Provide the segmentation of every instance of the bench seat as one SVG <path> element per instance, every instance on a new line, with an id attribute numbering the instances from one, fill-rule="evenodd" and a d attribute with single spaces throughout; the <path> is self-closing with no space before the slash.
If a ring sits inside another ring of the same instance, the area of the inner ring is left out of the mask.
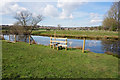
<path id="1" fill-rule="evenodd" d="M 53 49 L 55 49 L 55 47 L 57 47 L 57 51 L 59 49 L 59 47 L 65 47 L 65 50 L 67 50 L 67 38 L 56 38 L 56 37 L 50 37 L 50 46 L 52 48 L 53 45 Z M 61 41 L 60 39 L 62 39 Z M 53 39 L 53 40 L 52 40 Z M 59 40 L 58 40 L 59 39 Z M 63 41 L 64 40 L 64 41 Z"/>
<path id="2" fill-rule="evenodd" d="M 67 45 L 59 44 L 58 43 L 58 48 L 59 46 L 66 47 L 67 47 Z"/>

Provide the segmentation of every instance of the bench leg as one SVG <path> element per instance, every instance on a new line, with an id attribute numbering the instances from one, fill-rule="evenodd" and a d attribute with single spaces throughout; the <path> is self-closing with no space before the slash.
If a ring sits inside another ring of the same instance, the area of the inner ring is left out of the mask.
<path id="1" fill-rule="evenodd" d="M 67 47 L 65 47 L 65 50 L 67 50 Z"/>
<path id="2" fill-rule="evenodd" d="M 55 49 L 55 45 L 53 45 L 53 49 Z"/>
<path id="3" fill-rule="evenodd" d="M 57 50 L 59 50 L 59 47 L 57 45 Z"/>
<path id="4" fill-rule="evenodd" d="M 51 44 L 50 47 L 51 49 Z"/>

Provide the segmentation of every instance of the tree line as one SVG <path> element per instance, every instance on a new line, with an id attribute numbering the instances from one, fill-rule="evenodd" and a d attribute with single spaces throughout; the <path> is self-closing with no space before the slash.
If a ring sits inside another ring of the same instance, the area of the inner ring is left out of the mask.
<path id="1" fill-rule="evenodd" d="M 120 2 L 114 2 L 111 7 L 108 11 L 106 15 L 105 13 L 104 19 L 102 25 L 103 29 L 106 30 L 114 31 L 118 31 L 118 28 L 120 24 Z"/>

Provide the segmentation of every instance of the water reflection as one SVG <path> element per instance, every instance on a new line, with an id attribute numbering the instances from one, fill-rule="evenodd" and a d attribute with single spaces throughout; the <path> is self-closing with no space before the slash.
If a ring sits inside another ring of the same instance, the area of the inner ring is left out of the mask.
<path id="1" fill-rule="evenodd" d="M 97 46 L 97 41 L 95 40 L 88 43 L 90 44 L 88 44 L 90 47 L 95 46 L 93 47 Z"/>
<path id="2" fill-rule="evenodd" d="M 102 49 L 106 51 L 112 52 L 118 54 L 120 54 L 119 52 L 120 50 L 120 42 L 119 41 L 107 40 L 102 40 L 101 45 L 102 43 Z"/>
<path id="3" fill-rule="evenodd" d="M 29 40 L 29 36 L 27 35 L 16 35 L 16 41 L 20 41 L 27 42 L 28 44 Z M 10 41 L 15 41 L 15 35 L 9 35 L 11 36 L 5 35 L 4 36 L 5 40 L 9 40 L 9 36 L 10 37 Z M 34 40 L 31 36 L 30 40 L 33 41 Z"/>
<path id="4" fill-rule="evenodd" d="M 107 51 L 115 53 L 118 53 L 120 50 L 120 45 L 119 47 L 120 43 L 120 42 L 116 41 L 106 40 L 86 40 L 85 47 L 85 49 L 88 49 L 92 52 L 99 53 L 103 53 Z M 34 40 L 37 44 L 48 45 L 50 44 L 50 37 L 40 36 L 31 36 L 31 41 L 33 41 Z M 83 40 L 77 39 L 68 39 L 68 47 L 81 47 L 83 44 Z M 18 38 L 15 40 L 20 41 L 29 42 L 29 40 L 28 35 L 24 36 L 26 35 L 20 35 L 18 36 L 17 34 L 16 38 Z M 9 36 L 7 35 L 6 35 L 3 37 L 7 40 L 9 40 Z M 14 41 L 14 35 L 11 35 L 11 41 Z"/>

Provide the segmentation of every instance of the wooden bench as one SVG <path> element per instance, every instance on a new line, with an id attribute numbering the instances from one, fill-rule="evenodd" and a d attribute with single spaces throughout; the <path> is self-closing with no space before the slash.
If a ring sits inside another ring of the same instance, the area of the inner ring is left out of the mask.
<path id="1" fill-rule="evenodd" d="M 67 49 L 67 38 L 60 38 L 54 37 L 50 37 L 50 47 L 51 49 L 53 45 L 53 50 L 56 46 L 58 51 L 59 49 L 59 47 L 64 47 L 66 51 Z"/>

